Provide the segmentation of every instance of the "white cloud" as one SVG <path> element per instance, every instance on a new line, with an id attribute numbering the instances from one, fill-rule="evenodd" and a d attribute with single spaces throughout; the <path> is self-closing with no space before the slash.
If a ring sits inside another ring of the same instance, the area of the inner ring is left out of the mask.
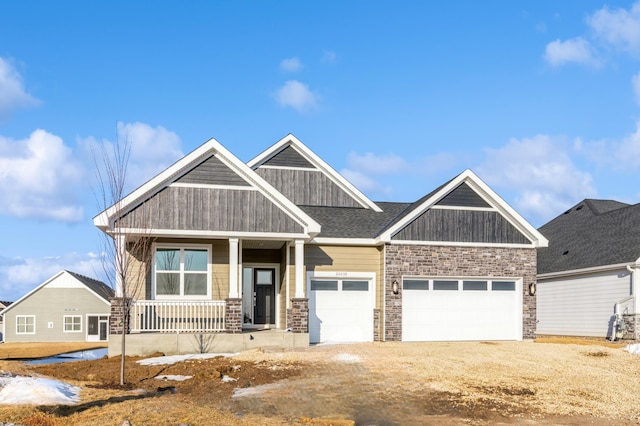
<path id="1" fill-rule="evenodd" d="M 296 57 L 292 57 L 292 58 L 285 59 L 281 61 L 280 65 L 280 69 L 287 72 L 296 72 L 300 71 L 303 67 L 303 65 L 300 60 Z"/>
<path id="2" fill-rule="evenodd" d="M 117 125 L 117 136 L 123 144 L 128 142 L 131 148 L 129 160 L 127 166 L 126 186 L 125 193 L 133 190 L 164 170 L 184 155 L 181 149 L 181 140 L 177 134 L 161 126 L 152 127 L 147 124 L 138 122 L 125 124 L 120 121 Z M 97 145 L 104 144 L 108 153 L 112 151 L 113 142 L 105 139 L 98 141 L 92 136 L 79 141 L 81 146 L 99 155 L 101 151 Z"/>
<path id="3" fill-rule="evenodd" d="M 91 253 L 86 254 L 68 253 L 62 256 L 54 257 L 32 258 L 0 258 L 0 292 L 3 300 L 15 301 L 40 285 L 45 281 L 62 270 L 69 270 L 93 278 L 102 279 L 103 271 L 101 260 L 98 255 Z"/>
<path id="4" fill-rule="evenodd" d="M 289 106 L 300 112 L 306 111 L 315 107 L 318 102 L 318 95 L 311 91 L 307 85 L 296 80 L 289 80 L 276 92 L 276 100 L 280 105 L 285 107 Z"/>
<path id="5" fill-rule="evenodd" d="M 354 152 L 348 154 L 347 162 L 349 168 L 354 169 L 367 174 L 380 175 L 398 172 L 407 169 L 407 164 L 405 160 L 396 154 L 390 153 L 386 155 L 377 155 L 370 152 L 363 155 L 360 155 Z"/>
<path id="6" fill-rule="evenodd" d="M 551 66 L 560 66 L 569 63 L 575 63 L 591 65 L 598 65 L 592 53 L 592 49 L 588 41 L 580 37 L 578 37 L 564 41 L 558 39 L 546 45 L 544 58 Z"/>
<path id="7" fill-rule="evenodd" d="M 80 221 L 83 217 L 83 209 L 75 203 L 75 192 L 84 182 L 84 168 L 73 158 L 71 149 L 65 145 L 62 139 L 43 130 L 35 130 L 28 139 L 15 141 L 11 139 L 0 137 L 0 213 L 23 218 L 31 218 L 70 222 Z"/>
<path id="8" fill-rule="evenodd" d="M 321 59 L 321 63 L 332 64 L 336 62 L 337 56 L 335 52 L 324 50 Z"/>
<path id="9" fill-rule="evenodd" d="M 27 93 L 24 86 L 22 77 L 10 62 L 0 57 L 0 121 L 7 120 L 16 109 L 32 107 L 39 105 L 40 101 Z"/>
<path id="10" fill-rule="evenodd" d="M 583 143 L 580 148 L 583 155 L 601 167 L 607 167 L 615 171 L 636 170 L 640 169 L 640 121 L 637 121 L 635 132 L 624 137 L 618 140 L 602 140 Z"/>
<path id="11" fill-rule="evenodd" d="M 363 192 L 367 193 L 382 194 L 387 194 L 391 192 L 390 188 L 384 186 L 372 178 L 361 172 L 356 170 L 343 169 L 339 172 L 343 177 L 358 189 Z"/>
<path id="12" fill-rule="evenodd" d="M 579 200 L 595 196 L 597 192 L 592 185 L 590 174 L 577 168 L 570 157 L 572 145 L 563 140 L 545 135 L 539 135 L 529 139 L 513 139 L 500 149 L 487 149 L 487 156 L 484 162 L 478 169 L 479 175 L 491 186 L 498 190 L 502 188 L 517 192 L 514 208 L 524 215 L 538 221 L 550 219 Z"/>
<path id="13" fill-rule="evenodd" d="M 592 29 L 597 37 L 615 48 L 620 50 L 637 53 L 640 52 L 640 2 L 637 2 L 628 10 L 622 8 L 611 10 L 606 6 L 596 12 L 591 16 L 587 18 L 587 23 Z"/>

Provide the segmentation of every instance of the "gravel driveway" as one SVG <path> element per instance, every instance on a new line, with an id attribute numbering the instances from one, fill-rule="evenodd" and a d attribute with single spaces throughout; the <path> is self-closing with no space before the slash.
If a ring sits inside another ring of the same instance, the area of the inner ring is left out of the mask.
<path id="1" fill-rule="evenodd" d="M 349 419 L 359 424 L 383 425 L 400 424 L 511 424 L 637 424 L 640 419 L 640 355 L 633 355 L 620 348 L 610 348 L 597 345 L 549 344 L 525 341 L 521 342 L 391 343 L 336 345 L 319 346 L 296 352 L 248 352 L 240 355 L 239 359 L 259 361 L 300 362 L 305 365 L 303 374 L 232 398 L 223 406 L 232 412 L 281 417 L 287 419 L 314 418 Z"/>

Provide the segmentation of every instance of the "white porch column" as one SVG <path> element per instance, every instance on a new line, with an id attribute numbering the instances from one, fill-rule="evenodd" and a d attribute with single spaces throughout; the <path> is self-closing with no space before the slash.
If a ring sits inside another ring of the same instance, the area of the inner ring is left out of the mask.
<path id="1" fill-rule="evenodd" d="M 295 298 L 305 298 L 306 290 L 306 283 L 304 277 L 304 240 L 295 240 Z"/>
<path id="2" fill-rule="evenodd" d="M 239 287 L 238 271 L 239 263 L 238 261 L 239 257 L 239 239 L 229 239 L 229 298 L 240 298 Z"/>
<path id="3" fill-rule="evenodd" d="M 116 286 L 115 293 L 116 297 L 124 297 L 124 288 L 122 279 L 126 272 L 126 237 L 123 233 L 114 235 L 115 253 L 115 282 Z"/>

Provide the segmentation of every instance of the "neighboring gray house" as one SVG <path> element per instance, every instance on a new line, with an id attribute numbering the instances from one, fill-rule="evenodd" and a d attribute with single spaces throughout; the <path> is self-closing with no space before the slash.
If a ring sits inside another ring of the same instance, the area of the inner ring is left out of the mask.
<path id="1" fill-rule="evenodd" d="M 108 341 L 108 323 L 110 312 L 110 299 L 113 295 L 113 290 L 102 282 L 73 272 L 63 270 L 46 281 L 1 312 L 4 319 L 3 335 L 6 342 L 61 342 L 84 341 Z"/>
<path id="2" fill-rule="evenodd" d="M 213 138 L 94 218 L 95 225 L 114 238 L 120 252 L 148 276 L 144 289 L 134 295 L 127 347 L 129 354 L 140 353 L 193 351 L 194 336 L 203 335 L 210 351 L 235 350 L 263 345 L 306 345 L 317 342 L 421 341 L 454 340 L 519 340 L 535 336 L 535 298 L 530 289 L 535 287 L 537 248 L 546 246 L 547 240 L 469 169 L 456 176 L 414 202 L 373 202 L 294 136 L 288 135 L 245 164 Z M 129 243 L 141 238 L 153 238 L 153 256 L 149 262 L 141 262 Z M 123 331 L 116 309 L 112 313 L 112 336 Z M 120 338 L 109 339 L 109 355 L 118 355 Z M 292 333 L 254 333 L 263 328 L 288 330 Z"/>
<path id="3" fill-rule="evenodd" d="M 626 336 L 638 338 L 638 318 L 635 314 L 640 262 L 640 204 L 631 205 L 611 200 L 585 199 L 538 229 L 549 241 L 549 246 L 538 251 L 537 335 L 553 335 L 611 337 L 617 313 L 626 320 Z"/>
<path id="4" fill-rule="evenodd" d="M 4 342 L 3 331 L 3 316 L 0 314 L 0 342 Z M 6 308 L 13 302 L 5 301 L 0 301 L 0 313 Z"/>

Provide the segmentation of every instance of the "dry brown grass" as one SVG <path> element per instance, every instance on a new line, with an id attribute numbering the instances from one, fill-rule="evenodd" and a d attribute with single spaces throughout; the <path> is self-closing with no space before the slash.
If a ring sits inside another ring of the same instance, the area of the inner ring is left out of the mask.
<path id="1" fill-rule="evenodd" d="M 626 346 L 631 342 L 627 341 L 618 341 L 612 342 L 608 340 L 601 338 L 575 337 L 569 336 L 539 336 L 533 341 L 536 343 L 568 344 L 583 345 L 594 345 L 612 348 L 622 348 Z"/>
<path id="2" fill-rule="evenodd" d="M 97 342 L 45 343 L 14 343 L 6 343 L 0 344 L 0 360 L 31 359 L 42 358 L 52 356 L 59 354 L 99 348 L 106 348 L 108 344 Z"/>

